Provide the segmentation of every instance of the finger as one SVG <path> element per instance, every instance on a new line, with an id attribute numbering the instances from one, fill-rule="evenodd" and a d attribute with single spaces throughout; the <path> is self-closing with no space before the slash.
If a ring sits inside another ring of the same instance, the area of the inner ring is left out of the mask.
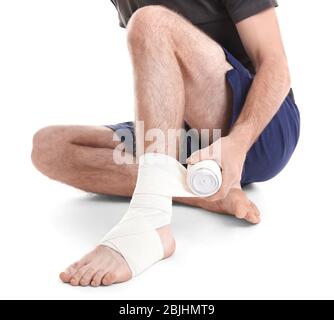
<path id="1" fill-rule="evenodd" d="M 194 152 L 187 160 L 187 163 L 191 165 L 192 165 L 200 161 L 201 161 L 201 156 L 199 151 Z"/>
<path id="2" fill-rule="evenodd" d="M 211 154 L 210 155 L 210 150 L 209 148 L 206 148 L 202 149 L 193 153 L 187 160 L 187 163 L 193 165 L 191 164 L 195 164 L 198 162 L 205 160 L 212 160 L 213 158 Z"/>

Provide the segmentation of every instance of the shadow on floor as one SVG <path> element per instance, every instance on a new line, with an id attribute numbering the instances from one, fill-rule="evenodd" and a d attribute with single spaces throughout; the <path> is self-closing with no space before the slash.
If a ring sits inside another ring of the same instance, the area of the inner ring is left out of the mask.
<path id="1" fill-rule="evenodd" d="M 110 230 L 122 217 L 126 211 L 130 202 L 130 198 L 91 194 L 85 194 L 84 196 L 71 199 L 65 202 L 58 208 L 56 213 L 53 217 L 53 222 L 56 226 L 60 234 L 69 235 L 86 242 L 95 242 Z M 174 233 L 186 237 L 198 237 L 199 234 L 202 237 L 210 237 L 214 232 L 222 233 L 223 231 L 227 234 L 236 229 L 254 227 L 246 222 L 234 218 L 234 217 L 216 213 L 209 212 L 205 210 L 176 203 L 174 205 L 172 225 Z M 254 192 L 254 187 L 247 187 Z"/>

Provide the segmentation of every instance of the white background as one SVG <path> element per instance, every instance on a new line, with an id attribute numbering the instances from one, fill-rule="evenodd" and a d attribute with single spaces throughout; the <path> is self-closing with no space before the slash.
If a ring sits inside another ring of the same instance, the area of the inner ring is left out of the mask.
<path id="1" fill-rule="evenodd" d="M 67 0 L 52 1 L 48 0 L 0 0 L 0 131 L 1 135 L 0 180 L 1 199 L 0 204 L 0 298 L 127 299 L 173 299 L 296 298 L 334 298 L 333 258 L 334 231 L 333 182 L 333 56 L 334 2 L 330 0 L 308 1 L 280 1 L 278 12 L 289 58 L 295 94 L 302 116 L 302 130 L 300 144 L 293 158 L 283 173 L 272 181 L 254 186 L 247 193 L 259 206 L 264 218 L 260 226 L 252 227 L 231 218 L 181 206 L 175 206 L 173 226 L 178 244 L 177 252 L 173 258 L 158 264 L 141 276 L 127 283 L 107 288 L 75 288 L 62 284 L 58 279 L 59 271 L 88 251 L 120 218 L 127 207 L 128 199 L 106 198 L 86 194 L 49 180 L 37 172 L 30 163 L 31 140 L 34 132 L 41 127 L 52 124 L 86 124 L 99 125 L 132 119 L 133 101 L 132 72 L 126 45 L 126 31 L 118 27 L 117 13 L 109 1 Z"/>

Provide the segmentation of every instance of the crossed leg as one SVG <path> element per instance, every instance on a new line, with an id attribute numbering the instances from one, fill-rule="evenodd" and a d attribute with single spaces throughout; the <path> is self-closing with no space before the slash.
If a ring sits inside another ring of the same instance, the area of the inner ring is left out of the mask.
<path id="1" fill-rule="evenodd" d="M 138 168 L 137 164 L 132 164 L 121 165 L 114 163 L 114 153 L 121 153 L 120 143 L 113 137 L 115 134 L 112 130 L 104 127 L 94 126 L 51 126 L 39 130 L 35 135 L 33 140 L 32 161 L 36 168 L 43 174 L 51 179 L 84 191 L 98 194 L 113 195 L 125 197 L 131 197 L 136 184 Z M 245 217 L 250 223 L 258 223 L 255 207 L 247 198 L 244 192 L 240 192 L 236 190 L 223 201 L 212 202 L 208 201 L 204 198 L 175 198 L 174 201 L 218 213 L 239 216 L 246 210 L 251 213 Z"/>
<path id="2" fill-rule="evenodd" d="M 131 19 L 128 27 L 129 47 L 134 67 L 136 83 L 137 119 L 145 120 L 149 128 L 157 127 L 162 129 L 179 128 L 184 118 L 193 128 L 202 129 L 223 128 L 223 134 L 227 134 L 227 127 L 230 111 L 230 94 L 226 83 L 225 74 L 231 67 L 226 60 L 224 53 L 219 45 L 178 15 L 160 6 L 150 6 L 138 10 Z M 87 191 L 109 194 L 131 196 L 135 185 L 137 169 L 136 165 L 119 166 L 113 163 L 113 152 L 121 152 L 113 149 L 118 145 L 112 139 L 113 131 L 103 128 L 71 127 L 52 127 L 41 130 L 35 137 L 35 149 L 33 153 L 33 161 L 40 171 L 52 178 Z M 130 279 L 131 273 L 122 256 L 109 248 L 99 247 L 71 267 L 60 276 L 64 282 L 69 282 L 73 285 L 106 285 Z M 259 222 L 258 212 L 256 208 L 247 198 L 240 189 L 232 191 L 228 198 L 218 204 L 208 204 L 204 199 L 177 199 L 192 205 L 202 206 L 215 211 L 224 211 L 238 216 L 238 211 L 246 209 L 248 221 L 255 223 Z M 168 225 L 158 231 L 167 257 L 173 253 L 175 244 Z M 43 148 L 48 149 L 52 138 L 52 147 L 63 153 L 61 158 L 52 152 L 42 152 Z M 68 143 L 64 145 L 64 138 L 67 134 Z"/>

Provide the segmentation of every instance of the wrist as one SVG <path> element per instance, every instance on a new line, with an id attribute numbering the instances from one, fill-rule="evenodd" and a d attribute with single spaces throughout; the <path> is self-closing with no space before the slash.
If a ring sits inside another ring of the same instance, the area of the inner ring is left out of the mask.
<path id="1" fill-rule="evenodd" d="M 235 126 L 231 131 L 228 137 L 232 142 L 232 143 L 237 145 L 243 153 L 247 154 L 247 153 L 253 144 L 254 143 L 252 135 L 248 129 L 247 131 L 247 128 L 240 126 Z"/>

